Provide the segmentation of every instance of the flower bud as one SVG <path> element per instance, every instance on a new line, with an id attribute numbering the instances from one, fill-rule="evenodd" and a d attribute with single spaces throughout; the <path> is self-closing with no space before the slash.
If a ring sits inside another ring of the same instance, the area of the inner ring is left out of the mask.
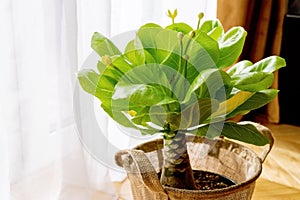
<path id="1" fill-rule="evenodd" d="M 198 15 L 198 19 L 200 20 L 204 17 L 204 13 L 202 12 L 201 11 Z"/>
<path id="2" fill-rule="evenodd" d="M 107 66 L 111 64 L 112 62 L 112 60 L 109 55 L 105 55 L 103 56 L 102 57 L 102 63 L 106 65 Z"/>
<path id="3" fill-rule="evenodd" d="M 177 34 L 177 38 L 180 40 L 182 40 L 184 36 L 185 35 L 181 32 L 178 32 Z"/>
<path id="4" fill-rule="evenodd" d="M 189 33 L 189 37 L 192 38 L 194 38 L 196 33 L 194 32 L 196 31 L 190 31 Z"/>
<path id="5" fill-rule="evenodd" d="M 136 116 L 137 112 L 133 110 L 129 110 L 128 112 L 131 117 L 132 117 Z"/>

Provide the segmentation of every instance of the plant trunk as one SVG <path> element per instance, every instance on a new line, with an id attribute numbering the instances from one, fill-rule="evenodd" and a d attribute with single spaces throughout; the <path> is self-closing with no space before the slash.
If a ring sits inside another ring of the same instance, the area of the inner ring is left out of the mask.
<path id="1" fill-rule="evenodd" d="M 187 149 L 185 134 L 181 133 L 172 134 L 165 133 L 164 140 L 164 146 L 163 150 L 164 162 L 163 166 L 160 180 L 161 184 L 165 186 L 183 189 L 196 189 L 193 174 Z"/>

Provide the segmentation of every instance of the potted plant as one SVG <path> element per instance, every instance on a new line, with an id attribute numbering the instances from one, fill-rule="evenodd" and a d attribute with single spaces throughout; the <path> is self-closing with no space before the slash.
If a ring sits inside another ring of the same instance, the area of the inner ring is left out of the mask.
<path id="1" fill-rule="evenodd" d="M 129 41 L 124 51 L 120 50 L 112 41 L 99 33 L 95 32 L 91 40 L 91 47 L 100 57 L 97 67 L 98 71 L 91 69 L 84 69 L 77 74 L 81 87 L 87 92 L 100 100 L 102 109 L 114 120 L 123 127 L 138 130 L 143 134 L 160 134 L 162 139 L 148 144 L 154 146 L 156 151 L 162 151 L 162 161 L 158 159 L 159 173 L 156 168 L 154 172 L 159 177 L 161 186 L 154 187 L 157 183 L 156 178 L 150 180 L 146 186 L 149 191 L 146 195 L 154 195 L 156 197 L 136 197 L 136 199 L 182 199 L 183 190 L 189 192 L 199 190 L 190 158 L 192 153 L 188 148 L 190 143 L 197 140 L 209 145 L 206 155 L 219 154 L 221 147 L 231 148 L 248 155 L 254 155 L 238 143 L 225 142 L 223 137 L 259 146 L 263 146 L 273 141 L 264 135 L 266 128 L 255 123 L 243 123 L 230 121 L 235 115 L 247 113 L 265 105 L 277 95 L 278 90 L 270 88 L 274 79 L 273 72 L 286 65 L 285 60 L 278 56 L 271 56 L 254 63 L 247 60 L 237 61 L 242 51 L 247 33 L 243 27 L 237 26 L 225 32 L 220 21 L 217 19 L 202 21 L 203 13 L 199 14 L 196 29 L 183 22 L 175 23 L 177 9 L 173 12 L 167 11 L 172 23 L 165 27 L 152 23 L 145 24 L 138 29 L 136 37 Z M 152 165 L 138 148 L 146 153 L 154 149 L 148 151 L 144 144 L 131 151 L 126 151 L 131 159 L 139 155 L 145 163 L 136 163 L 135 169 L 142 173 L 142 180 L 146 179 L 144 175 L 148 173 L 153 174 L 151 170 L 141 171 L 143 167 Z M 117 160 L 120 165 L 124 164 L 119 154 Z M 177 194 L 169 195 L 172 188 L 176 190 Z M 258 166 L 258 172 L 253 178 L 257 178 L 261 170 Z M 133 164 L 128 160 L 127 169 Z M 193 150 L 193 153 L 201 154 L 198 150 Z M 133 189 L 134 193 L 139 193 L 138 189 Z M 163 191 L 167 188 L 169 189 L 167 194 Z M 251 169 L 247 163 L 247 170 Z M 194 195 L 189 198 L 198 198 Z M 211 194 L 211 190 L 205 193 Z M 188 194 L 184 198 L 189 199 Z M 205 146 L 201 146 L 202 151 Z"/>

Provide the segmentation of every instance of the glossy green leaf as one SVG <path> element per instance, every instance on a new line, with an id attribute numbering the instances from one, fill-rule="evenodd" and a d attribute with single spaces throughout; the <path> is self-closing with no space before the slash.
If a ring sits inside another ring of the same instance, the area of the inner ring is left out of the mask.
<path id="1" fill-rule="evenodd" d="M 187 106 L 181 113 L 181 120 L 180 129 L 184 130 L 190 128 L 197 126 L 204 122 L 211 114 L 217 110 L 219 106 L 219 102 L 217 100 L 208 98 L 203 98 Z"/>
<path id="2" fill-rule="evenodd" d="M 102 103 L 107 104 L 111 102 L 112 92 L 111 88 L 113 88 L 113 86 L 116 82 L 115 80 L 110 77 L 102 76 L 98 75 L 94 70 L 90 70 L 84 69 L 86 70 L 81 70 L 78 74 L 78 79 L 81 86 L 86 92 L 96 97 L 101 100 Z M 100 89 L 99 86 L 100 83 L 102 86 Z"/>
<path id="3" fill-rule="evenodd" d="M 254 92 L 262 90 L 267 89 L 271 86 L 274 80 L 274 76 L 273 73 L 259 72 L 251 72 L 247 73 L 244 73 L 233 76 L 232 77 L 231 81 L 234 87 L 244 91 L 247 91 Z"/>
<path id="4" fill-rule="evenodd" d="M 243 73 L 243 70 L 250 66 L 254 65 L 253 64 L 251 61 L 247 60 L 244 60 L 240 61 L 235 64 L 229 68 L 226 72 L 231 76 L 237 75 Z"/>
<path id="5" fill-rule="evenodd" d="M 99 61 L 98 60 L 97 67 L 98 71 L 101 75 L 103 73 L 106 68 L 106 66 L 103 62 Z"/>
<path id="6" fill-rule="evenodd" d="M 173 30 L 162 30 L 164 31 L 160 31 L 156 36 L 155 41 L 155 46 L 156 44 L 158 62 L 164 62 L 164 61 L 169 55 L 170 54 L 175 54 L 181 56 L 179 41 L 177 37 L 177 32 Z"/>
<path id="7" fill-rule="evenodd" d="M 171 103 L 176 101 L 177 100 L 171 97 L 170 97 L 162 87 L 158 85 L 142 84 L 133 84 L 135 85 L 120 86 L 116 87 L 115 91 L 112 97 L 112 100 L 116 101 L 120 99 L 121 100 L 125 100 L 132 104 L 139 106 L 144 106 L 161 105 Z"/>
<path id="8" fill-rule="evenodd" d="M 271 73 L 281 68 L 286 66 L 286 63 L 284 58 L 277 56 L 269 56 L 253 64 L 249 61 L 243 61 L 239 62 L 231 67 L 228 71 L 228 72 L 231 76 L 242 73 L 257 72 L 262 72 Z"/>
<path id="9" fill-rule="evenodd" d="M 221 123 L 223 122 L 219 123 L 215 123 L 207 125 L 200 127 L 197 131 L 197 135 L 202 136 L 206 136 L 211 138 L 216 137 L 222 135 L 228 138 L 255 145 L 259 146 L 263 146 L 269 143 L 269 141 L 262 133 L 258 131 L 256 127 L 251 124 L 243 124 L 245 125 L 235 123 L 233 122 L 229 122 Z"/>
<path id="10" fill-rule="evenodd" d="M 175 23 L 167 26 L 164 28 L 167 29 L 173 30 L 177 32 L 182 32 L 184 34 L 188 34 L 191 30 L 192 32 L 193 28 L 187 24 L 186 23 L 182 23 L 183 22 L 179 23 Z"/>
<path id="11" fill-rule="evenodd" d="M 129 42 L 125 49 L 125 53 L 124 54 L 128 59 L 128 60 L 136 66 L 145 64 L 145 59 L 146 61 L 144 49 L 143 48 L 142 43 L 138 37 L 135 38 L 135 39 Z"/>
<path id="12" fill-rule="evenodd" d="M 143 112 L 138 112 L 137 115 L 132 118 L 132 120 L 135 124 L 142 125 L 142 126 L 146 124 L 152 123 L 161 128 L 162 130 L 166 121 L 167 115 L 170 114 L 179 114 L 176 112 L 170 112 L 165 106 L 167 105 L 163 105 L 161 106 L 157 106 L 145 107 L 145 109 L 141 111 Z"/>
<path id="13" fill-rule="evenodd" d="M 124 58 L 123 56 L 113 56 L 112 59 L 112 63 L 105 68 L 105 69 L 99 77 L 99 79 L 96 88 L 96 93 L 101 95 L 98 96 L 98 97 L 106 107 L 109 107 L 115 86 L 118 82 L 124 75 L 125 74 L 133 68 Z"/>
<path id="14" fill-rule="evenodd" d="M 209 69 L 203 71 L 196 77 L 191 85 L 188 90 L 184 102 L 188 102 L 195 97 L 196 95 L 198 99 L 203 98 L 213 98 L 218 99 L 221 101 L 225 100 L 227 95 L 227 91 L 228 87 L 230 90 L 230 78 L 227 74 L 227 73 L 222 70 L 214 69 Z"/>
<path id="15" fill-rule="evenodd" d="M 101 105 L 104 111 L 115 121 L 122 126 L 129 128 L 131 128 L 139 131 L 143 134 L 151 134 L 149 135 L 155 134 L 161 132 L 161 129 L 158 129 L 151 127 L 146 124 L 145 123 L 143 127 L 137 126 L 137 124 L 134 124 L 128 115 L 124 114 L 127 112 L 124 112 L 116 107 L 109 105 L 111 106 L 107 106 L 103 104 Z"/>
<path id="16" fill-rule="evenodd" d="M 148 65 L 140 66 L 136 67 L 129 71 L 121 77 L 114 89 L 114 93 L 113 100 L 119 100 L 119 102 L 126 101 L 131 103 L 131 104 L 148 106 L 158 104 L 164 104 L 167 102 L 171 103 L 175 100 L 172 96 L 171 87 L 167 78 L 162 69 L 164 67 L 156 64 L 154 65 L 150 64 Z M 158 73 L 161 76 L 157 76 Z"/>
<path id="17" fill-rule="evenodd" d="M 94 96 L 98 96 L 100 95 L 96 93 L 97 89 L 96 89 L 100 78 L 99 74 L 97 74 L 94 70 L 90 69 L 84 69 L 79 72 L 77 76 L 80 84 L 83 89 L 88 93 Z"/>
<path id="18" fill-rule="evenodd" d="M 197 31 L 205 33 L 216 41 L 217 41 L 224 32 L 223 26 L 222 26 L 221 22 L 217 19 L 213 20 L 207 20 L 201 24 L 201 25 Z"/>
<path id="19" fill-rule="evenodd" d="M 268 103 L 274 99 L 277 95 L 278 94 L 278 90 L 274 89 L 268 89 L 266 90 L 262 90 L 254 94 L 242 104 L 235 109 L 229 114 L 225 117 L 227 118 L 231 118 L 237 115 L 238 114 L 245 114 L 252 110 L 254 110 L 266 105 Z"/>
<path id="20" fill-rule="evenodd" d="M 218 119 L 220 116 L 221 118 L 229 114 L 235 110 L 237 108 L 244 103 L 255 94 L 252 92 L 242 91 L 240 91 L 225 101 L 221 102 L 219 107 L 218 110 L 211 115 L 211 119 Z"/>
<path id="21" fill-rule="evenodd" d="M 110 56 L 116 55 L 120 55 L 121 53 L 117 47 L 115 46 L 113 42 L 112 42 L 107 38 L 101 34 L 97 32 L 95 32 L 92 37 L 91 42 L 91 46 L 94 51 L 98 53 L 99 56 L 109 55 Z"/>
<path id="22" fill-rule="evenodd" d="M 222 69 L 230 66 L 235 62 L 236 62 L 240 55 L 243 49 L 243 48 L 247 33 L 244 29 L 243 27 L 233 27 L 229 30 L 223 35 L 221 37 L 219 40 L 220 56 L 220 58 L 217 63 L 217 66 Z"/>
<path id="23" fill-rule="evenodd" d="M 157 55 L 157 49 L 155 40 L 158 33 L 163 30 L 160 26 L 155 26 L 155 25 L 151 23 L 152 24 L 146 24 L 139 28 L 138 33 L 137 31 L 137 36 L 140 40 L 142 44 L 144 49 L 150 53 L 155 60 L 159 63 L 160 63 L 160 60 L 158 60 Z"/>
<path id="24" fill-rule="evenodd" d="M 157 28 L 161 29 L 163 28 L 159 25 L 155 23 L 147 23 L 143 25 L 139 28 L 141 29 L 146 28 Z"/>
<path id="25" fill-rule="evenodd" d="M 207 69 L 216 68 L 216 63 L 218 62 L 220 55 L 218 43 L 210 37 L 205 34 L 206 33 L 198 32 L 191 42 L 188 49 L 186 54 L 187 54 L 189 58 L 189 63 L 197 70 L 193 71 L 188 71 L 189 76 L 194 74 L 193 78 L 195 78 L 195 75 L 202 71 Z M 185 36 L 184 41 L 189 40 Z"/>
<path id="26" fill-rule="evenodd" d="M 245 124 L 243 125 L 231 122 L 226 122 L 224 125 L 222 132 L 222 135 L 229 138 L 237 140 L 243 142 L 256 145 L 259 146 L 263 146 L 269 143 L 269 140 L 259 131 L 257 129 L 254 125 L 250 124 Z"/>

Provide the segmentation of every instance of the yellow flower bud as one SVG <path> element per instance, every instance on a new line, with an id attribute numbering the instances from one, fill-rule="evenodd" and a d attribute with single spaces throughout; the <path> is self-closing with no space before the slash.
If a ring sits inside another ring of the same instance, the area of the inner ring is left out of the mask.
<path id="1" fill-rule="evenodd" d="M 137 112 L 133 110 L 131 110 L 127 112 L 131 115 L 129 116 L 133 117 L 136 116 Z"/>
<path id="2" fill-rule="evenodd" d="M 105 55 L 103 57 L 102 55 L 102 60 L 103 64 L 105 64 L 107 66 L 111 64 L 112 63 L 112 59 L 109 57 L 111 56 Z"/>

